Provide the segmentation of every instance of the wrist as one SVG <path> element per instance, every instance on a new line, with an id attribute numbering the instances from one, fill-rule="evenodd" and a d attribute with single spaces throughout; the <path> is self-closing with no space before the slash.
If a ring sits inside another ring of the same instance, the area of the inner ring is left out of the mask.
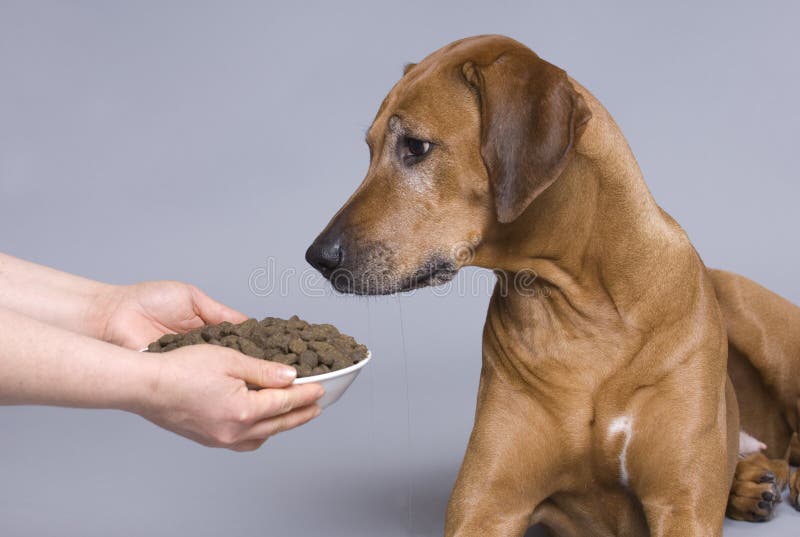
<path id="1" fill-rule="evenodd" d="M 118 397 L 114 405 L 116 409 L 141 415 L 145 417 L 153 412 L 158 405 L 156 396 L 159 388 L 161 371 L 161 361 L 146 353 L 125 349 L 120 349 L 122 356 L 122 366 L 124 373 L 121 377 L 118 387 Z"/>
<path id="2" fill-rule="evenodd" d="M 85 317 L 85 325 L 87 328 L 87 334 L 94 338 L 102 341 L 111 342 L 111 338 L 109 322 L 111 318 L 121 302 L 125 287 L 123 286 L 95 282 L 96 284 L 89 292 L 89 299 Z"/>

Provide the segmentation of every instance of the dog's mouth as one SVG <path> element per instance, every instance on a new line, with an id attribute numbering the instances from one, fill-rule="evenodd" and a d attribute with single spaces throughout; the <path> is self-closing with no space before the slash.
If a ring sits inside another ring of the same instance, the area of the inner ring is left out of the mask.
<path id="1" fill-rule="evenodd" d="M 338 292 L 361 295 L 386 295 L 411 291 L 422 287 L 442 285 L 452 280 L 458 272 L 456 265 L 451 261 L 435 255 L 411 274 L 403 277 L 398 277 L 390 270 L 381 268 L 366 269 L 362 271 L 356 271 L 340 268 L 324 275 Z"/>
<path id="2" fill-rule="evenodd" d="M 440 259 L 431 259 L 425 266 L 420 268 L 410 277 L 406 279 L 398 290 L 398 292 L 409 291 L 418 288 L 441 285 L 450 281 L 454 278 L 458 270 L 452 261 Z"/>

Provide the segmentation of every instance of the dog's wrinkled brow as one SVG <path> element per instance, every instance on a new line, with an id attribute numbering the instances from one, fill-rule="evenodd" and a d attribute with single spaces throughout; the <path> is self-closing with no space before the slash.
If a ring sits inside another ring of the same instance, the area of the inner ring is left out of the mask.
<path id="1" fill-rule="evenodd" d="M 389 119 L 388 123 L 388 127 L 391 133 L 397 133 L 402 128 L 401 124 L 402 120 L 398 115 L 392 115 Z"/>
<path id="2" fill-rule="evenodd" d="M 402 118 L 398 115 L 392 115 L 389 119 L 387 123 L 387 128 L 390 133 L 396 134 L 404 130 L 402 122 Z M 375 132 L 375 126 L 374 124 L 368 128 L 365 134 L 365 140 L 368 145 L 371 145 L 372 141 L 378 136 Z"/>

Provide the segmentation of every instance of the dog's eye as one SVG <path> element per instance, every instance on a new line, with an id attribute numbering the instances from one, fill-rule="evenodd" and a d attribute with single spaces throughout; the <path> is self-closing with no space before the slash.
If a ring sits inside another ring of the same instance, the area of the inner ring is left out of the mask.
<path id="1" fill-rule="evenodd" d="M 429 142 L 410 137 L 405 137 L 403 141 L 402 155 L 405 160 L 406 158 L 413 159 L 418 159 L 426 155 L 431 150 L 431 143 Z"/>
<path id="2" fill-rule="evenodd" d="M 421 156 L 427 153 L 430 149 L 430 143 L 428 142 L 412 138 L 407 138 L 406 140 L 407 146 L 411 155 L 417 156 Z"/>

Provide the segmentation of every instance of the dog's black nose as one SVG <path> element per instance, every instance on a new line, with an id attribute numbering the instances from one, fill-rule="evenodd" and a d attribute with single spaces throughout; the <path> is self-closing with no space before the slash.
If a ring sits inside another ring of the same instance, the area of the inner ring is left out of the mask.
<path id="1" fill-rule="evenodd" d="M 314 242 L 308 249 L 305 256 L 308 263 L 325 275 L 327 276 L 341 265 L 343 254 L 340 240 L 338 237 L 330 239 L 326 237 L 322 236 L 317 238 Z"/>

